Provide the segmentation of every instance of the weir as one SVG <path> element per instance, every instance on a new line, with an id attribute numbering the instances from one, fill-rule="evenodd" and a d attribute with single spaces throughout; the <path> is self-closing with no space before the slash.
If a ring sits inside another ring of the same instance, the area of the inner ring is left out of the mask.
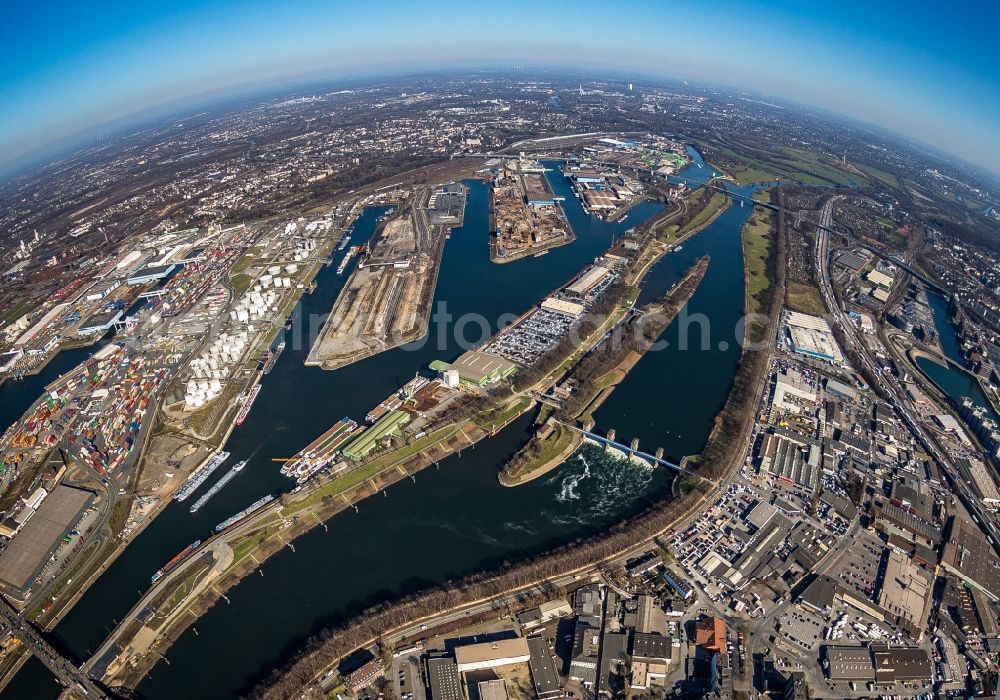
<path id="1" fill-rule="evenodd" d="M 580 433 L 586 438 L 596 443 L 600 446 L 611 446 L 629 455 L 639 457 L 654 466 L 663 466 L 678 471 L 687 471 L 680 466 L 659 456 L 647 453 L 638 449 L 638 441 L 634 438 L 631 445 L 626 445 L 606 436 L 595 433 L 561 421 L 562 425 Z M 662 450 L 657 450 L 658 454 L 662 454 Z"/>

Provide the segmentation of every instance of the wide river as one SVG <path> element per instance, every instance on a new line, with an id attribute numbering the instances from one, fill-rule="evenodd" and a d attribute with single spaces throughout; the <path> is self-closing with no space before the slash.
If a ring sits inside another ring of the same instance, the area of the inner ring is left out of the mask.
<path id="1" fill-rule="evenodd" d="M 670 474 L 611 459 L 588 447 L 547 476 L 515 489 L 501 488 L 496 477 L 499 467 L 529 436 L 530 416 L 492 438 L 405 481 L 329 521 L 295 542 L 296 551 L 284 550 L 228 593 L 229 601 L 214 605 L 168 652 L 170 664 L 159 664 L 139 688 L 141 698 L 235 698 L 300 649 L 309 636 L 374 604 L 449 579 L 523 558 L 605 528 L 653 501 L 670 497 Z M 286 350 L 268 377 L 247 421 L 233 433 L 226 448 L 248 468 L 194 516 L 183 503 L 170 505 L 105 573 L 49 636 L 69 657 L 86 658 L 149 586 L 149 576 L 187 543 L 207 535 L 218 522 L 264 494 L 291 488 L 271 458 L 289 457 L 345 414 L 360 421 L 368 410 L 435 359 L 454 360 L 462 351 L 454 326 L 464 327 L 466 341 L 479 341 L 479 322 L 456 323 L 469 313 L 494 325 L 505 314 L 521 314 L 606 249 L 615 237 L 658 212 L 663 205 L 643 202 L 621 223 L 611 224 L 586 214 L 557 170 L 548 175 L 554 190 L 565 197 L 565 210 L 578 240 L 543 256 L 497 266 L 488 261 L 488 187 L 472 180 L 464 226 L 454 231 L 446 247 L 434 304 L 453 320 L 433 319 L 427 340 L 331 372 L 304 366 L 309 334 L 318 328 L 316 317 L 328 311 L 348 276 L 336 276 L 335 264 L 319 273 L 318 289 L 299 304 Z M 712 255 L 707 275 L 687 306 L 692 330 L 683 349 L 679 318 L 664 335 L 668 348 L 647 354 L 597 414 L 598 431 L 614 427 L 621 439 L 636 437 L 650 451 L 660 446 L 674 459 L 700 451 L 725 398 L 738 363 L 737 326 L 744 304 L 740 232 L 752 208 L 733 206 L 707 229 L 664 258 L 647 276 L 640 303 L 664 293 L 701 254 Z M 55 698 L 60 690 L 43 666 L 32 658 L 0 698 Z M 352 243 L 360 243 L 373 233 L 383 209 L 367 209 L 355 225 Z M 684 175 L 704 180 L 708 169 L 692 165 Z M 58 372 L 48 371 L 35 382 L 49 382 Z"/>

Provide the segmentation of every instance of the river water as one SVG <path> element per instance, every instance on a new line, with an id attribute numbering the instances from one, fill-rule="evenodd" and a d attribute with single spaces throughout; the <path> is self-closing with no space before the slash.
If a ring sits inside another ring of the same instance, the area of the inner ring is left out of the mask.
<path id="1" fill-rule="evenodd" d="M 450 578 L 519 559 L 603 529 L 654 500 L 670 497 L 670 478 L 667 472 L 616 460 L 586 448 L 545 477 L 511 490 L 498 485 L 496 471 L 530 434 L 530 415 L 480 444 L 360 504 L 359 513 L 345 512 L 295 542 L 296 551 L 284 550 L 228 593 L 230 604 L 220 602 L 197 622 L 198 635 L 188 630 L 169 651 L 170 665 L 159 664 L 138 690 L 146 698 L 221 698 L 237 696 L 302 647 L 309 636 L 372 605 Z M 247 468 L 194 516 L 181 504 L 170 505 L 108 570 L 49 636 L 68 656 L 86 658 L 148 587 L 151 573 L 195 538 L 204 537 L 216 523 L 262 495 L 291 487 L 271 458 L 290 456 L 345 414 L 357 419 L 434 359 L 452 360 L 464 350 L 446 323 L 433 318 L 428 339 L 331 372 L 303 366 L 309 343 L 299 335 L 318 324 L 311 317 L 329 310 L 348 274 L 336 276 L 335 264 L 320 273 L 316 292 L 302 300 L 286 350 L 271 372 L 245 424 L 235 430 L 226 447 L 235 459 L 248 459 Z M 597 414 L 598 429 L 616 428 L 620 436 L 639 437 L 645 448 L 661 446 L 674 458 L 700 450 L 731 382 L 739 358 L 733 329 L 744 304 L 740 231 L 752 208 L 732 207 L 703 232 L 663 260 L 648 274 L 642 301 L 663 294 L 701 254 L 710 253 L 713 261 L 687 312 L 704 315 L 712 325 L 709 349 L 701 351 L 697 336 L 686 351 L 674 340 L 666 351 L 648 353 Z M 474 313 L 491 320 L 525 311 L 608 247 L 613 237 L 660 211 L 660 203 L 642 203 L 622 223 L 610 224 L 585 213 L 558 171 L 548 173 L 554 190 L 565 197 L 565 210 L 578 240 L 543 256 L 497 266 L 488 261 L 488 187 L 472 180 L 465 221 L 447 243 L 435 299 L 455 320 Z M 33 659 L 3 693 L 2 698 L 55 697 L 57 687 Z M 370 236 L 383 209 L 367 209 L 354 227 L 353 244 Z M 465 323 L 467 341 L 479 340 L 478 323 Z"/>
<path id="2" fill-rule="evenodd" d="M 962 368 L 969 366 L 961 353 L 956 331 L 949 320 L 948 309 L 948 301 L 941 295 L 928 290 L 928 299 L 932 310 L 942 352 L 959 366 L 943 365 L 921 356 L 916 359 L 917 366 L 959 407 L 964 396 L 970 398 L 975 405 L 985 408 L 995 421 L 1000 422 L 1000 418 L 974 376 Z"/>

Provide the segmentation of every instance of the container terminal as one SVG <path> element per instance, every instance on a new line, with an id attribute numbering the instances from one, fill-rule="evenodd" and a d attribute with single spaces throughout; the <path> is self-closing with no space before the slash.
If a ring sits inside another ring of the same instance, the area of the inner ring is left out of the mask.
<path id="1" fill-rule="evenodd" d="M 225 474 L 204 494 L 190 507 L 190 512 L 195 513 L 203 506 L 239 473 L 241 472 L 246 465 L 246 460 L 242 460 L 238 462 Z"/>
<path id="2" fill-rule="evenodd" d="M 189 478 L 174 495 L 174 500 L 179 502 L 186 499 L 206 481 L 216 469 L 230 457 L 230 453 L 226 451 L 220 451 L 207 460 L 206 463 Z"/>

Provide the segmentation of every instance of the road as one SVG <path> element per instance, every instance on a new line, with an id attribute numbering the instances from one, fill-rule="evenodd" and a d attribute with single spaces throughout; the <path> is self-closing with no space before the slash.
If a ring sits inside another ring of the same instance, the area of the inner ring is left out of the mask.
<path id="1" fill-rule="evenodd" d="M 829 272 L 829 231 L 832 224 L 832 210 L 839 197 L 833 197 L 824 204 L 816 237 L 816 267 L 824 300 L 833 315 L 835 324 L 843 331 L 849 352 L 860 361 L 861 369 L 876 380 L 876 388 L 895 408 L 926 451 L 937 461 L 951 488 L 984 530 L 996 552 L 1000 554 L 1000 532 L 974 494 L 963 479 L 947 454 L 934 439 L 913 416 L 907 406 L 906 395 L 896 378 L 879 366 L 860 337 L 859 332 L 837 303 L 832 288 Z"/>
<path id="2" fill-rule="evenodd" d="M 4 600 L 0 604 L 0 623 L 49 669 L 61 684 L 88 698 L 109 698 L 108 694 L 101 689 L 84 673 L 47 643 L 38 631 L 29 623 L 19 616 L 12 606 Z"/>

